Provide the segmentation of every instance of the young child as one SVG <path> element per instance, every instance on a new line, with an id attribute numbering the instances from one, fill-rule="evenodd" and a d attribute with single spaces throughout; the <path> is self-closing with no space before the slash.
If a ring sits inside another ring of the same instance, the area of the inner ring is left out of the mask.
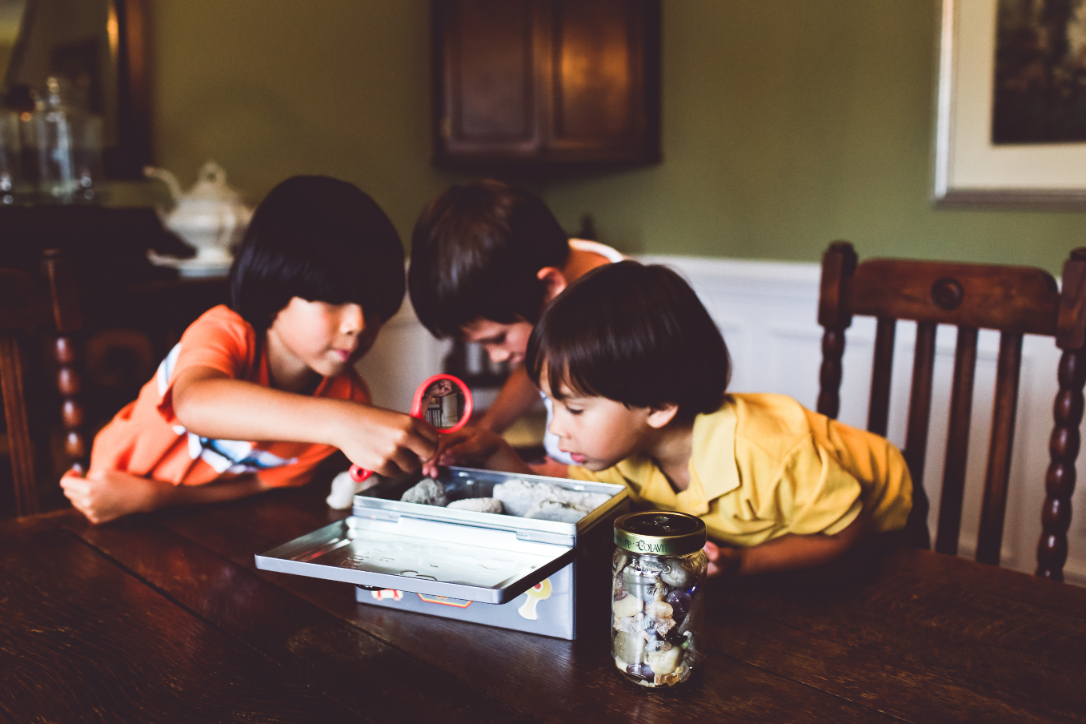
<path id="1" fill-rule="evenodd" d="M 127 406 L 96 436 L 87 477 L 69 471 L 60 482 L 68 499 L 94 523 L 175 505 L 231 500 L 276 487 L 305 484 L 318 463 L 338 448 L 353 462 L 386 475 L 416 468 L 435 451 L 436 429 L 410 416 L 369 406 L 369 393 L 352 366 L 371 347 L 380 328 L 399 308 L 404 294 L 403 249 L 393 225 L 374 201 L 351 184 L 325 177 L 293 177 L 275 187 L 257 208 L 230 272 L 230 306 L 219 305 L 205 313 L 189 327 L 135 401 Z"/>
<path id="2" fill-rule="evenodd" d="M 522 363 L 531 331 L 544 307 L 572 282 L 588 271 L 623 258 L 616 250 L 592 241 L 569 239 L 545 204 L 530 192 L 491 179 L 448 188 L 422 211 L 413 233 L 411 264 L 408 275 L 411 300 L 419 319 L 436 337 L 449 337 L 482 344 L 493 362 L 509 362 L 514 368 L 498 397 L 476 426 L 453 434 L 443 442 L 453 453 L 470 454 L 476 448 L 475 431 L 501 432 L 539 401 L 540 391 L 528 378 Z M 554 437 L 548 434 L 543 443 L 550 458 L 561 461 L 536 469 L 540 472 L 563 474 L 571 460 L 559 451 Z"/>
<path id="3" fill-rule="evenodd" d="M 706 547 L 712 573 L 748 574 L 806 568 L 829 563 L 873 534 L 902 529 L 911 509 L 912 482 L 901 453 L 884 438 L 843 424 L 806 409 L 789 397 L 771 394 L 726 394 L 730 362 L 723 337 L 693 291 L 676 273 L 664 267 L 625 261 L 595 270 L 572 285 L 547 308 L 531 336 L 527 351 L 527 373 L 556 404 L 551 430 L 575 462 L 569 477 L 627 485 L 635 505 L 691 513 L 705 520 L 711 542 Z M 493 434 L 483 454 L 489 466 L 514 472 L 527 472 L 509 447 Z M 424 467 L 454 462 L 446 454 Z"/>

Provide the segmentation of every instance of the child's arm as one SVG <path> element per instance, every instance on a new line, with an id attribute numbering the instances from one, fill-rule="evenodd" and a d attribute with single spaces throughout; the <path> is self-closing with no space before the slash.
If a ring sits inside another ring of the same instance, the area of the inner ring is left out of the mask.
<path id="1" fill-rule="evenodd" d="M 868 536 L 870 532 L 871 515 L 865 510 L 844 530 L 832 535 L 786 535 L 759 545 L 746 548 L 733 548 L 707 543 L 705 550 L 710 562 L 708 575 L 751 575 L 759 573 L 780 572 L 820 566 L 831 563 Z"/>
<path id="2" fill-rule="evenodd" d="M 503 431 L 540 401 L 540 391 L 531 381 L 523 365 L 512 371 L 492 405 L 478 423 L 477 427 L 499 433 Z"/>
<path id="3" fill-rule="evenodd" d="M 272 389 L 232 378 L 220 371 L 205 367 L 194 367 L 180 371 L 172 386 L 174 412 L 179 420 L 188 430 L 205 437 L 265 441 L 287 440 L 297 442 L 332 445 L 340 449 L 354 463 L 387 476 L 418 469 L 421 460 L 428 460 L 436 451 L 437 431 L 425 422 L 404 414 L 347 401 L 313 397 Z"/>
<path id="4" fill-rule="evenodd" d="M 255 475 L 246 475 L 218 482 L 194 486 L 177 485 L 113 470 L 95 471 L 85 477 L 70 471 L 62 477 L 60 484 L 73 506 L 95 524 L 104 523 L 133 513 L 148 512 L 174 506 L 227 501 L 249 496 L 270 488 Z"/>

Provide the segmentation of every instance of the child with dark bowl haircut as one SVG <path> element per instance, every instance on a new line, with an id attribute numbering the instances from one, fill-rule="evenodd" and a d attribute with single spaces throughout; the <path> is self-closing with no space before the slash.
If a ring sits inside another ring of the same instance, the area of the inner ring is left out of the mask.
<path id="1" fill-rule="evenodd" d="M 528 343 L 527 373 L 555 403 L 551 430 L 574 461 L 569 477 L 626 485 L 636 506 L 690 513 L 705 521 L 711 542 L 706 545 L 711 574 L 749 574 L 809 568 L 828 564 L 874 535 L 904 528 L 911 509 L 912 481 L 901 453 L 885 439 L 808 410 L 789 397 L 773 394 L 728 394 L 729 360 L 726 345 L 714 322 L 689 285 L 671 269 L 624 261 L 594 270 L 570 286 L 545 310 Z M 528 472 L 502 438 L 493 435 L 479 456 L 488 466 L 512 472 Z M 440 452 L 434 464 L 454 462 Z"/>
<path id="2" fill-rule="evenodd" d="M 457 338 L 482 345 L 494 362 L 509 362 L 513 369 L 497 398 L 480 421 L 442 440 L 452 451 L 469 456 L 475 448 L 477 431 L 485 436 L 486 432 L 501 432 L 540 401 L 540 391 L 528 378 L 522 365 L 530 333 L 543 310 L 566 286 L 593 269 L 624 258 L 616 250 L 595 241 L 569 238 L 542 200 L 527 190 L 495 180 L 482 180 L 451 187 L 429 203 L 419 216 L 413 234 L 408 281 L 412 304 L 420 320 L 435 336 Z M 536 467 L 537 472 L 563 475 L 570 460 L 559 451 L 554 437 L 548 434 L 543 441 L 549 460 Z M 549 401 L 545 400 L 549 420 L 551 413 Z"/>
<path id="3" fill-rule="evenodd" d="M 293 177 L 277 185 L 257 207 L 230 272 L 230 306 L 214 306 L 191 325 L 134 402 L 124 408 L 95 438 L 88 475 L 68 472 L 60 483 L 73 505 L 95 523 L 175 505 L 232 500 L 274 487 L 300 485 L 308 481 L 318 463 L 339 448 L 354 463 L 386 475 L 415 469 L 433 454 L 438 432 L 420 419 L 370 406 L 369 392 L 353 366 L 371 347 L 382 324 L 397 311 L 404 295 L 403 250 L 396 230 L 376 203 L 353 185 L 327 177 Z"/>

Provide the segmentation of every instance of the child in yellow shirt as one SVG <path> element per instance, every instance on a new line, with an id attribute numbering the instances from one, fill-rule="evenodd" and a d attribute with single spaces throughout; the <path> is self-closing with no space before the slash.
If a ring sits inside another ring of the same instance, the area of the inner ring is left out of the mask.
<path id="1" fill-rule="evenodd" d="M 528 343 L 527 373 L 555 403 L 550 429 L 573 460 L 569 477 L 625 484 L 636 505 L 695 514 L 705 521 L 711 541 L 706 547 L 711 573 L 748 574 L 806 568 L 830 563 L 872 535 L 904 528 L 911 506 L 912 481 L 901 453 L 884 438 L 846 425 L 809 410 L 787 396 L 767 394 L 726 394 L 730 366 L 727 348 L 718 329 L 690 286 L 669 268 L 624 261 L 596 269 L 568 287 L 544 312 Z M 529 472 L 513 451 L 498 436 L 491 436 L 483 458 L 486 465 L 513 472 Z M 459 462 L 440 452 L 437 463 Z"/>

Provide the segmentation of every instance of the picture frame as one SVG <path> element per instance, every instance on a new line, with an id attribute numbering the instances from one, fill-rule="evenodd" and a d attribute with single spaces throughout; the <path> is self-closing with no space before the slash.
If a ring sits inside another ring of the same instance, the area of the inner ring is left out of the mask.
<path id="1" fill-rule="evenodd" d="M 993 143 L 993 112 L 995 103 L 997 23 L 998 0 L 941 0 L 939 12 L 938 74 L 935 123 L 933 201 L 938 206 L 997 206 L 1086 208 L 1086 141 L 1064 142 Z"/>

